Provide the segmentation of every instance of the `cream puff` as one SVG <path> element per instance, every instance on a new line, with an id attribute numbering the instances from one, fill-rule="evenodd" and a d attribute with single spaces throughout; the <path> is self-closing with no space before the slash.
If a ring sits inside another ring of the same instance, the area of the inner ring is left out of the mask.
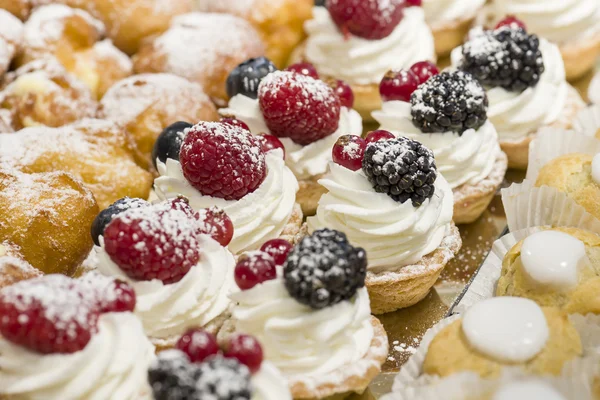
<path id="1" fill-rule="evenodd" d="M 8 70 L 14 58 L 21 50 L 23 35 L 23 25 L 20 20 L 0 7 L 0 77 L 2 77 Z"/>

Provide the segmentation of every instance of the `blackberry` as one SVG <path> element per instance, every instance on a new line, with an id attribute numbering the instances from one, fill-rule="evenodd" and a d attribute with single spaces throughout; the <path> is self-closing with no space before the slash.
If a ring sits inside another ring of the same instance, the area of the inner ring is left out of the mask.
<path id="1" fill-rule="evenodd" d="M 155 361 L 151 364 L 148 375 L 149 382 L 152 389 L 155 400 L 201 400 L 202 398 L 196 388 L 196 383 L 201 373 L 201 369 L 199 365 L 190 363 L 185 354 L 178 350 L 168 350 L 160 353 Z"/>
<path id="2" fill-rule="evenodd" d="M 368 144 L 363 158 L 362 169 L 377 192 L 385 193 L 397 202 L 404 203 L 410 199 L 413 206 L 418 207 L 427 199 L 431 198 L 435 191 L 434 183 L 437 177 L 437 169 L 432 151 L 418 142 L 404 137 L 400 137 L 390 140 L 373 142 Z"/>
<path id="3" fill-rule="evenodd" d="M 461 71 L 443 72 L 430 78 L 413 92 L 410 98 L 412 121 L 415 126 L 425 133 L 438 133 L 452 131 L 461 135 L 468 129 L 478 129 L 486 122 L 488 101 L 486 93 L 480 84 L 468 73 Z"/>
<path id="4" fill-rule="evenodd" d="M 144 207 L 151 205 L 147 201 L 137 198 L 124 197 L 124 198 L 118 200 L 102 211 L 97 215 L 91 226 L 91 235 L 94 243 L 99 246 L 99 237 L 103 235 L 106 227 L 112 220 L 116 216 L 130 209 Z"/>
<path id="5" fill-rule="evenodd" d="M 258 58 L 252 58 L 238 65 L 229 75 L 226 82 L 226 89 L 227 93 L 230 98 L 238 94 L 241 94 L 256 100 L 258 96 L 258 86 L 264 77 L 277 69 L 271 61 L 265 57 L 260 57 Z"/>
<path id="6" fill-rule="evenodd" d="M 503 27 L 492 31 L 483 31 L 463 46 L 462 50 L 463 60 L 460 66 L 461 69 L 470 73 L 484 85 L 503 88 L 510 91 L 519 92 L 536 85 L 545 69 L 542 54 L 539 48 L 540 43 L 537 35 L 529 34 L 522 28 Z"/>
<path id="7" fill-rule="evenodd" d="M 363 287 L 366 275 L 367 262 L 366 253 L 362 248 L 354 247 L 348 242 L 345 234 L 338 231 L 328 229 L 316 230 L 312 235 L 303 238 L 299 244 L 291 250 L 284 265 L 284 283 L 290 295 L 299 302 L 315 309 L 322 309 L 353 297 L 358 289 Z"/>
<path id="8" fill-rule="evenodd" d="M 200 367 L 200 375 L 196 384 L 196 388 L 200 399 L 227 400 L 250 400 L 252 396 L 251 377 L 250 370 L 236 359 L 217 356 L 201 364 Z"/>
<path id="9" fill-rule="evenodd" d="M 155 168 L 157 167 L 157 159 L 164 163 L 165 163 L 168 158 L 176 160 L 179 160 L 179 155 L 182 143 L 185 137 L 184 130 L 193 126 L 192 124 L 182 121 L 178 121 L 166 127 L 158 137 L 153 148 L 151 158 L 152 156 L 152 161 Z"/>

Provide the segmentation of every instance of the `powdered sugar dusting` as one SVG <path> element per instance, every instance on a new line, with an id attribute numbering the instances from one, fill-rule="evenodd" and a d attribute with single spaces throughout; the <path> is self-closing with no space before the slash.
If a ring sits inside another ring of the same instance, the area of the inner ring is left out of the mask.
<path id="1" fill-rule="evenodd" d="M 305 103 L 315 100 L 321 102 L 330 102 L 334 95 L 332 89 L 321 80 L 317 80 L 311 77 L 286 71 L 276 71 L 263 78 L 259 86 L 258 93 L 259 97 L 264 96 L 268 91 L 272 95 L 276 95 L 278 90 L 282 87 L 287 87 L 301 90 Z"/>

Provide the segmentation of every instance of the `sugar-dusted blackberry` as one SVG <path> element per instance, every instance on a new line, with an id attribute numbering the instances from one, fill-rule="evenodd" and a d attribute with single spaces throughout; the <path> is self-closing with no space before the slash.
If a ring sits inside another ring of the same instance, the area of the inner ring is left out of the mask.
<path id="1" fill-rule="evenodd" d="M 201 373 L 201 369 L 199 365 L 191 363 L 185 354 L 178 350 L 168 350 L 160 353 L 157 358 L 151 365 L 148 372 L 148 378 L 155 400 L 193 400 L 202 398 L 200 394 L 196 389 L 196 383 Z"/>
<path id="2" fill-rule="evenodd" d="M 437 169 L 432 151 L 418 142 L 404 137 L 389 140 L 372 142 L 367 145 L 363 160 L 363 171 L 377 192 L 388 194 L 395 201 L 404 203 L 410 199 L 415 207 L 419 206 L 426 200 L 432 197 L 435 191 L 434 183 L 437 178 Z"/>
<path id="3" fill-rule="evenodd" d="M 252 396 L 251 375 L 250 370 L 236 359 L 216 356 L 200 364 L 200 375 L 196 385 L 196 389 L 199 395 L 199 399 L 230 400 L 250 400 Z"/>
<path id="4" fill-rule="evenodd" d="M 482 31 L 465 44 L 462 49 L 463 59 L 459 67 L 463 70 L 469 72 L 484 85 L 504 88 L 510 91 L 519 92 L 536 85 L 545 69 L 539 39 L 536 35 L 528 34 L 524 29 L 506 26 L 490 31 Z"/>
<path id="5" fill-rule="evenodd" d="M 487 119 L 488 98 L 482 86 L 471 74 L 461 71 L 452 71 L 439 74 L 432 77 L 416 89 L 410 97 L 412 121 L 415 126 L 425 133 L 438 133 L 452 131 L 461 135 L 468 129 L 477 129 L 483 125 Z"/>
<path id="6" fill-rule="evenodd" d="M 232 97 L 239 94 L 255 99 L 256 99 L 259 85 L 263 78 L 267 75 L 277 70 L 275 66 L 270 60 L 265 57 L 260 57 L 256 58 L 252 58 L 238 65 L 229 75 L 226 82 L 226 91 L 229 97 Z"/>
<path id="7" fill-rule="evenodd" d="M 363 287 L 365 282 L 367 263 L 366 253 L 362 248 L 354 247 L 349 243 L 344 233 L 335 230 L 321 229 L 302 239 L 298 245 L 290 252 L 284 266 L 284 283 L 290 295 L 299 302 L 315 309 L 321 309 L 351 298 L 355 295 L 357 290 Z"/>

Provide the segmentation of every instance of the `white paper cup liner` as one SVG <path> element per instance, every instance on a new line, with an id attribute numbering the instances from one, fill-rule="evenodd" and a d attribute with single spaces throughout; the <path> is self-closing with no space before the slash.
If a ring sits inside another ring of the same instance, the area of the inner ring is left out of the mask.
<path id="1" fill-rule="evenodd" d="M 600 73 L 597 73 L 592 80 L 588 88 L 588 97 L 591 102 L 595 104 L 600 104 Z"/>
<path id="2" fill-rule="evenodd" d="M 589 106 L 579 112 L 573 122 L 573 129 L 577 132 L 590 137 L 595 137 L 600 129 L 600 103 Z M 600 97 L 600 93 L 596 96 Z"/>

